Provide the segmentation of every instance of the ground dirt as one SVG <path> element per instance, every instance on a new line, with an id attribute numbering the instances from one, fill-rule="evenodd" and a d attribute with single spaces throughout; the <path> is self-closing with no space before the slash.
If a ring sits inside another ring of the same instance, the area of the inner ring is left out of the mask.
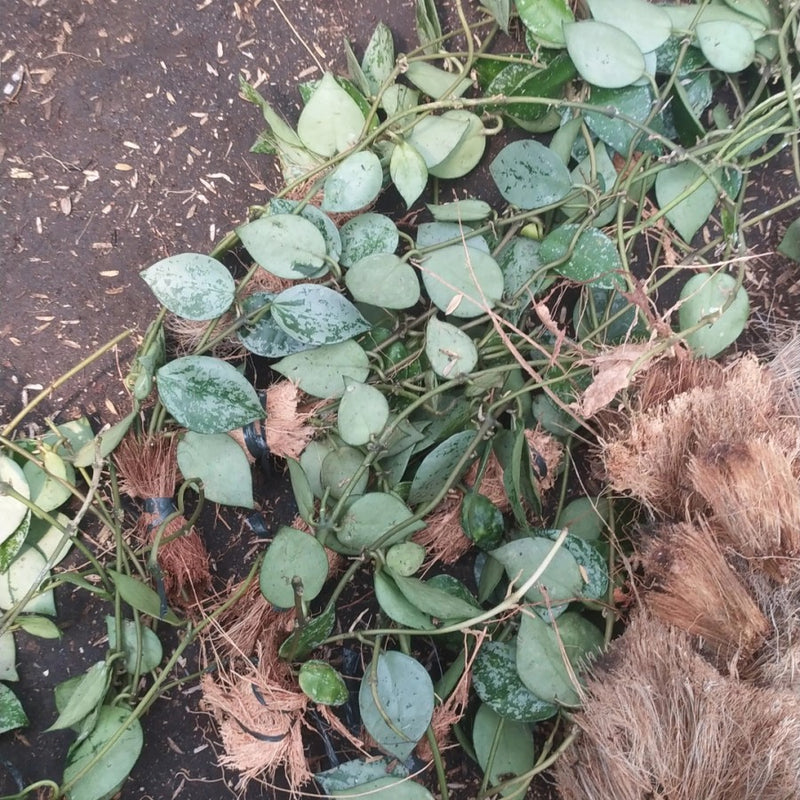
<path id="1" fill-rule="evenodd" d="M 247 152 L 262 127 L 257 110 L 238 98 L 239 73 L 256 83 L 267 98 L 291 118 L 298 108 L 297 82 L 319 76 L 323 68 L 345 69 L 341 41 L 347 36 L 360 51 L 379 20 L 391 25 L 400 50 L 414 40 L 412 0 L 325 0 L 178 0 L 172 4 L 153 0 L 0 0 L 0 83 L 6 84 L 21 67 L 22 83 L 0 107 L 0 418 L 7 423 L 32 396 L 125 329 L 133 332 L 120 346 L 55 389 L 33 418 L 52 415 L 57 423 L 86 412 L 111 423 L 130 410 L 120 377 L 157 305 L 138 272 L 159 259 L 183 251 L 205 252 L 245 217 L 248 205 L 263 203 L 279 180 L 270 159 Z M 58 597 L 63 638 L 55 642 L 27 637 L 21 648 L 21 695 L 33 723 L 27 731 L 0 739 L 0 794 L 15 792 L 14 769 L 26 782 L 46 776 L 58 779 L 69 735 L 40 733 L 54 718 L 52 686 L 95 661 L 105 624 L 97 609 L 65 594 Z M 197 707 L 197 687 L 173 690 L 147 717 L 144 750 L 121 797 L 139 800 L 233 797 L 234 777 L 217 767 L 214 728 Z M 760 255 L 748 264 L 748 276 L 760 309 L 770 318 L 798 319 L 798 268 L 770 254 L 788 220 L 780 220 L 749 245 Z M 230 567 L 233 538 L 246 553 L 258 539 L 243 520 L 233 519 L 226 528 L 211 525 L 214 555 Z M 285 483 L 273 474 L 263 480 L 262 504 L 271 523 L 292 516 Z M 776 191 L 796 192 L 788 160 L 761 177 L 771 201 Z M 275 791 L 253 787 L 247 797 L 278 797 Z"/>

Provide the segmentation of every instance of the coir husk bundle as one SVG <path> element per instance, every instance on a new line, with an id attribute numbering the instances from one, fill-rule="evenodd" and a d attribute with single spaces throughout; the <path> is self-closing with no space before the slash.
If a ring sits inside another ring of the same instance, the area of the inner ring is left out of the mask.
<path id="1" fill-rule="evenodd" d="M 588 678 L 585 707 L 575 718 L 578 738 L 555 768 L 563 800 L 757 800 L 788 800 L 800 797 L 800 485 L 800 435 L 793 394 L 798 383 L 747 356 L 727 367 L 707 362 L 658 364 L 642 379 L 627 420 L 617 416 L 601 437 L 601 455 L 611 486 L 644 502 L 655 518 L 640 536 L 640 604 L 623 636 L 616 640 Z"/>
<path id="2" fill-rule="evenodd" d="M 141 437 L 129 434 L 115 450 L 114 457 L 119 473 L 121 490 L 130 496 L 143 501 L 143 509 L 136 523 L 135 533 L 141 543 L 157 547 L 156 556 L 166 597 L 170 604 L 187 609 L 198 605 L 210 590 L 211 578 L 208 550 L 194 527 L 188 528 L 187 520 L 177 512 L 173 499 L 178 475 L 177 458 L 177 439 L 169 434 Z"/>

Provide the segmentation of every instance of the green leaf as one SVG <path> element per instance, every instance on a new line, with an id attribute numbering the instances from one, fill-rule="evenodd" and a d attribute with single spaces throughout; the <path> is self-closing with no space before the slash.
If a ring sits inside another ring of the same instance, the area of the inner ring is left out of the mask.
<path id="1" fill-rule="evenodd" d="M 105 431 L 100 433 L 91 441 L 82 447 L 75 457 L 73 464 L 76 468 L 87 467 L 93 465 L 98 454 L 101 460 L 106 458 L 117 446 L 124 437 L 134 420 L 138 418 L 138 411 L 134 410 Z"/>
<path id="2" fill-rule="evenodd" d="M 276 214 L 263 217 L 239 227 L 236 231 L 244 246 L 255 261 L 268 272 L 279 277 L 293 280 L 319 277 L 327 272 L 325 261 L 327 249 L 324 237 L 313 223 L 303 217 L 291 214 Z"/>
<path id="3" fill-rule="evenodd" d="M 185 479 L 198 478 L 202 481 L 206 499 L 219 504 L 248 508 L 254 507 L 250 466 L 244 452 L 237 442 L 226 434 L 204 434 L 188 431 L 179 442 L 177 450 L 177 459 L 181 472 Z"/>
<path id="4" fill-rule="evenodd" d="M 356 56 L 348 39 L 344 39 L 344 44 L 345 56 L 349 75 L 356 87 L 367 97 L 373 93 L 370 85 Z"/>
<path id="5" fill-rule="evenodd" d="M 325 241 L 327 254 L 334 262 L 339 260 L 342 249 L 341 237 L 338 228 L 329 215 L 324 212 L 314 205 L 310 204 L 302 205 L 301 201 L 291 200 L 287 198 L 273 198 L 269 203 L 269 210 L 271 215 L 282 214 L 288 214 L 299 215 L 313 224 L 322 235 Z"/>
<path id="6" fill-rule="evenodd" d="M 469 118 L 444 114 L 439 116 L 429 116 L 421 118 L 414 126 L 407 138 L 408 143 L 421 155 L 428 169 L 432 168 L 443 162 L 455 149 L 469 130 L 471 122 Z"/>
<path id="7" fill-rule="evenodd" d="M 125 655 L 125 668 L 131 675 L 138 670 L 141 675 L 150 672 L 157 668 L 163 659 L 163 650 L 159 639 L 153 630 L 132 620 L 125 619 L 121 620 L 122 642 L 117 644 L 117 630 L 116 619 L 108 614 L 105 618 L 110 650 L 120 649 Z"/>
<path id="8" fill-rule="evenodd" d="M 275 296 L 272 302 L 272 318 L 289 336 L 306 345 L 316 345 L 340 343 L 368 330 L 370 326 L 351 302 L 338 292 L 325 286 L 306 283 L 289 287 Z"/>
<path id="9" fill-rule="evenodd" d="M 702 169 L 694 163 L 687 161 L 660 171 L 656 178 L 655 187 L 656 197 L 661 210 L 671 206 L 666 212 L 667 219 L 685 241 L 690 242 L 707 220 L 717 203 L 718 192 L 712 182 L 705 178 Z M 697 183 L 695 188 L 690 188 Z"/>
<path id="10" fill-rule="evenodd" d="M 643 54 L 655 50 L 668 39 L 672 32 L 671 18 L 659 7 L 643 0 L 587 0 L 593 19 L 613 26 L 625 32 L 637 45 Z"/>
<path id="11" fill-rule="evenodd" d="M 737 339 L 745 327 L 749 314 L 749 300 L 747 292 L 732 275 L 725 273 L 706 274 L 702 273 L 691 277 L 683 287 L 680 297 L 679 322 L 681 332 L 686 331 L 708 317 L 717 318 L 710 323 L 687 335 L 685 340 L 697 356 L 712 358 L 719 354 Z"/>
<path id="12" fill-rule="evenodd" d="M 578 563 L 572 554 L 562 546 L 556 553 L 538 580 L 526 593 L 526 598 L 533 603 L 543 604 L 546 602 L 553 606 L 568 602 L 579 596 L 584 584 Z M 542 537 L 526 537 L 508 543 L 492 551 L 490 555 L 504 565 L 509 580 L 519 587 L 529 579 L 539 568 L 544 559 L 552 548 L 553 544 L 549 539 Z"/>
<path id="13" fill-rule="evenodd" d="M 370 94 L 375 95 L 392 74 L 395 64 L 395 53 L 392 32 L 383 22 L 379 22 L 375 29 L 365 50 L 361 66 Z"/>
<path id="14" fill-rule="evenodd" d="M 352 796 L 359 798 L 362 785 L 375 780 L 381 780 L 391 777 L 404 778 L 409 773 L 394 759 L 390 760 L 386 758 L 373 759 L 367 760 L 351 760 L 326 771 L 317 773 L 313 776 L 325 794 L 336 796 L 347 797 L 346 790 L 357 788 Z M 416 800 L 414 797 L 405 800 Z"/>
<path id="15" fill-rule="evenodd" d="M 359 692 L 359 704 L 362 720 L 366 728 L 380 749 L 403 761 L 409 757 L 420 738 L 424 735 L 432 717 L 434 702 L 433 686 L 428 673 L 420 663 L 411 657 L 396 651 L 388 651 L 377 655 L 377 660 L 366 669 Z"/>
<path id="16" fill-rule="evenodd" d="M 564 549 L 572 555 L 579 566 L 584 583 L 580 593 L 581 598 L 585 600 L 603 600 L 607 594 L 609 581 L 608 569 L 605 558 L 596 547 L 577 536 L 568 534 L 563 543 Z M 560 536 L 560 529 L 538 531 L 553 542 Z"/>
<path id="17" fill-rule="evenodd" d="M 442 119 L 461 121 L 465 121 L 467 125 L 466 130 L 456 145 L 443 160 L 429 167 L 429 171 L 432 176 L 444 179 L 455 179 L 465 175 L 478 165 L 486 146 L 486 133 L 480 118 L 471 112 L 461 109 L 454 109 L 444 112 Z"/>
<path id="18" fill-rule="evenodd" d="M 412 541 L 392 545 L 386 553 L 386 566 L 394 574 L 398 574 L 404 576 L 410 576 L 417 572 L 424 562 L 426 552 L 424 547 Z"/>
<path id="19" fill-rule="evenodd" d="M 442 204 L 427 204 L 428 209 L 435 220 L 441 222 L 452 222 L 457 223 L 466 222 L 481 221 L 489 217 L 492 212 L 491 206 L 484 201 L 471 198 L 461 199 Z"/>
<path id="20" fill-rule="evenodd" d="M 288 467 L 294 497 L 298 508 L 298 512 L 302 519 L 308 524 L 312 524 L 314 516 L 314 494 L 309 480 L 303 468 L 299 462 L 292 458 L 287 458 L 286 463 Z"/>
<path id="21" fill-rule="evenodd" d="M 412 145 L 404 141 L 399 141 L 393 149 L 389 168 L 391 179 L 409 209 L 423 192 L 427 184 L 428 170 L 423 157 Z"/>
<path id="22" fill-rule="evenodd" d="M 345 391 L 345 376 L 360 382 L 365 381 L 369 373 L 369 361 L 365 351 L 355 342 L 351 340 L 337 344 L 326 345 L 285 357 L 271 367 L 298 385 L 301 390 L 315 397 L 328 398 L 340 397 Z"/>
<path id="23" fill-rule="evenodd" d="M 429 55 L 437 52 L 441 45 L 442 30 L 437 12 L 435 0 L 415 0 L 415 14 L 417 35 L 424 52 Z"/>
<path id="24" fill-rule="evenodd" d="M 442 589 L 416 578 L 393 573 L 392 576 L 396 585 L 409 602 L 421 611 L 438 619 L 458 621 L 469 619 L 480 614 L 482 610 L 473 604 Z"/>
<path id="25" fill-rule="evenodd" d="M 542 264 L 562 262 L 553 266 L 554 271 L 573 281 L 590 284 L 594 287 L 605 289 L 624 287 L 624 282 L 620 274 L 623 267 L 615 242 L 604 233 L 596 228 L 587 228 L 582 231 L 579 224 L 565 224 L 556 229 L 542 241 L 539 256 Z"/>
<path id="26" fill-rule="evenodd" d="M 0 609 L 7 610 L 17 605 L 31 588 L 38 589 L 50 576 L 46 558 L 35 548 L 23 547 L 17 555 L 5 573 L 0 573 Z M 53 589 L 49 590 L 35 594 L 21 609 L 23 613 L 41 614 L 54 617 L 56 613 Z"/>
<path id="27" fill-rule="evenodd" d="M 431 317 L 426 327 L 425 352 L 433 370 L 436 374 L 446 379 L 452 379 L 472 372 L 478 361 L 478 351 L 472 339 L 460 329 L 449 323 L 440 321 L 435 317 Z"/>
<path id="28" fill-rule="evenodd" d="M 252 421 L 263 417 L 264 412 L 254 387 L 231 364 L 209 356 L 186 356 L 169 362 L 157 371 L 157 383 L 159 396 L 166 409 L 180 425 L 199 433 L 222 433 L 242 427 Z"/>
<path id="29" fill-rule="evenodd" d="M 16 667 L 16 649 L 13 631 L 8 630 L 0 635 L 0 681 L 18 681 L 19 679 Z"/>
<path id="30" fill-rule="evenodd" d="M 381 214 L 369 212 L 352 218 L 342 226 L 340 232 L 342 244 L 341 264 L 346 267 L 351 267 L 363 258 L 377 254 L 393 254 L 397 249 L 399 242 L 399 234 L 396 226 L 391 219 Z"/>
<path id="31" fill-rule="evenodd" d="M 503 148 L 491 164 L 489 169 L 497 187 L 504 199 L 517 207 L 528 210 L 535 210 L 557 202 L 567 194 L 573 186 L 569 171 L 559 157 L 547 147 L 534 140 L 521 140 L 512 143 Z"/>
<path id="32" fill-rule="evenodd" d="M 777 249 L 785 257 L 800 263 L 800 218 L 797 218 L 788 226 Z"/>
<path id="33" fill-rule="evenodd" d="M 279 608 L 294 608 L 295 592 L 292 581 L 297 577 L 302 583 L 302 595 L 304 601 L 309 602 L 319 594 L 327 578 L 328 572 L 328 561 L 324 548 L 313 535 L 282 525 L 267 549 L 260 569 L 259 584 L 261 592 L 268 601 Z"/>
<path id="34" fill-rule="evenodd" d="M 438 445 L 426 455 L 418 468 L 411 485 L 409 501 L 412 506 L 421 506 L 429 503 L 461 477 L 471 463 L 471 459 L 462 465 L 458 472 L 453 472 L 475 439 L 474 431 L 465 430 L 454 434 Z"/>
<path id="35" fill-rule="evenodd" d="M 619 116 L 622 115 L 640 123 L 644 123 L 652 110 L 653 94 L 650 86 L 630 86 L 618 89 L 607 89 L 597 88 L 592 90 L 592 104 L 608 108 L 611 113 L 607 114 L 586 110 L 583 115 L 587 125 L 593 133 L 615 151 L 625 156 L 629 154 L 635 139 L 637 148 L 648 151 L 660 147 L 656 143 L 648 142 L 646 135 L 638 128 Z"/>
<path id="36" fill-rule="evenodd" d="M 401 84 L 391 84 L 383 93 L 381 97 L 381 106 L 388 116 L 394 116 L 410 110 L 419 104 L 419 92 L 416 90 Z"/>
<path id="37" fill-rule="evenodd" d="M 516 660 L 516 639 L 511 642 L 485 642 L 481 647 L 474 663 L 472 677 L 472 685 L 482 701 L 492 708 L 495 713 L 502 717 L 520 722 L 532 722 L 550 718 L 558 712 L 557 706 L 542 700 L 531 692 L 522 682 L 517 671 Z"/>
<path id="38" fill-rule="evenodd" d="M 301 689 L 314 703 L 325 705 L 338 706 L 346 703 L 349 698 L 349 691 L 342 676 L 326 662 L 318 660 L 311 660 L 306 662 L 301 666 L 298 676 L 298 682 Z"/>
<path id="39" fill-rule="evenodd" d="M 509 33 L 510 7 L 510 0 L 481 0 L 481 4 L 494 18 L 499 26 L 505 33 Z"/>
<path id="40" fill-rule="evenodd" d="M 376 599 L 382 611 L 393 621 L 406 628 L 418 630 L 431 630 L 435 627 L 429 615 L 424 613 L 403 594 L 391 576 L 385 571 L 379 570 L 374 573 L 374 589 Z"/>
<path id="41" fill-rule="evenodd" d="M 176 625 L 181 624 L 181 620 L 170 609 L 163 613 L 161 600 L 158 593 L 138 579 L 126 574 L 109 569 L 108 574 L 123 601 L 133 608 L 154 618 L 162 619 L 170 624 Z"/>
<path id="42" fill-rule="evenodd" d="M 464 495 L 461 506 L 460 517 L 461 526 L 464 534 L 482 550 L 491 550 L 500 545 L 505 528 L 503 515 L 499 508 L 486 496 L 471 490 Z"/>
<path id="43" fill-rule="evenodd" d="M 22 469 L 27 481 L 30 492 L 30 499 L 40 510 L 48 512 L 54 510 L 72 496 L 69 486 L 75 483 L 75 474 L 72 465 L 65 461 L 49 447 L 42 445 L 37 454 L 43 465 L 43 469 L 32 461 L 27 461 Z"/>
<path id="44" fill-rule="evenodd" d="M 377 197 L 382 187 L 383 173 L 379 158 L 371 151 L 361 151 L 348 156 L 327 177 L 324 184 L 324 198 L 322 204 L 324 210 L 334 212 L 349 212 L 356 211 L 370 205 Z"/>
<path id="45" fill-rule="evenodd" d="M 340 401 L 337 417 L 338 433 L 347 444 L 356 446 L 365 445 L 374 437 L 379 435 L 389 419 L 389 405 L 384 395 L 375 387 L 359 382 L 347 381 L 346 389 Z"/>
<path id="46" fill-rule="evenodd" d="M 564 24 L 574 22 L 574 17 L 566 0 L 516 0 L 517 10 L 524 25 L 542 46 L 553 48 L 561 48 L 565 46 L 564 29 Z"/>
<path id="47" fill-rule="evenodd" d="M 489 255 L 472 247 L 460 245 L 451 245 L 429 254 L 421 261 L 420 269 L 425 287 L 433 303 L 446 314 L 462 318 L 470 318 L 483 315 L 499 301 L 503 292 L 503 275 L 496 261 Z"/>
<path id="48" fill-rule="evenodd" d="M 678 35 L 697 27 L 702 23 L 722 21 L 729 22 L 745 26 L 754 38 L 762 37 L 766 32 L 766 25 L 759 17 L 755 17 L 745 13 L 741 13 L 720 3 L 705 5 L 702 9 L 699 4 L 679 5 L 666 5 L 662 8 L 670 17 L 674 33 Z M 767 8 L 764 3 L 759 3 L 763 9 Z"/>
<path id="49" fill-rule="evenodd" d="M 27 506 L 20 501 L 0 492 L 0 542 L 7 540 L 15 533 L 29 512 Z M 0 483 L 6 483 L 18 493 L 26 498 L 30 498 L 30 489 L 23 471 L 12 459 L 0 454 Z"/>
<path id="50" fill-rule="evenodd" d="M 347 507 L 338 535 L 339 542 L 355 553 L 371 547 L 389 531 L 402 523 L 407 523 L 386 542 L 381 546 L 385 547 L 409 538 L 412 533 L 425 527 L 424 522 L 408 522 L 413 515 L 407 505 L 397 496 L 382 492 L 370 492 L 359 497 Z"/>
<path id="51" fill-rule="evenodd" d="M 345 284 L 355 300 L 385 309 L 406 309 L 416 305 L 420 297 L 420 284 L 415 270 L 406 262 L 395 255 L 377 253 L 362 258 L 353 264 L 345 275 Z"/>
<path id="52" fill-rule="evenodd" d="M 596 542 L 607 527 L 610 515 L 609 504 L 607 498 L 583 496 L 571 501 L 557 518 L 556 525 L 558 529 L 568 528 L 571 535 L 582 539 L 588 542 Z"/>
<path id="53" fill-rule="evenodd" d="M 114 795 L 121 787 L 138 758 L 143 744 L 143 734 L 139 721 L 131 716 L 131 710 L 123 707 L 102 706 L 96 724 L 89 736 L 69 751 L 64 772 L 64 784 L 72 786 L 67 793 L 71 800 L 103 800 Z M 88 770 L 84 772 L 100 750 L 106 747 L 109 741 L 117 736 L 123 728 L 125 729 L 103 757 Z"/>
<path id="54" fill-rule="evenodd" d="M 590 655 L 602 649 L 603 637 L 600 631 L 582 616 L 574 612 L 566 612 L 550 625 L 536 614 L 522 614 L 516 652 L 517 670 L 522 681 L 534 694 L 547 702 L 574 705 L 578 704 L 580 699 L 573 677 L 578 675 L 580 668 Z M 572 670 L 567 670 L 562 652 L 566 655 Z"/>
<path id="55" fill-rule="evenodd" d="M 533 768 L 535 761 L 534 741 L 530 727 L 522 723 L 500 717 L 489 705 L 482 704 L 476 713 L 472 734 L 474 748 L 478 762 L 484 772 L 488 772 L 490 785 L 495 785 L 516 776 L 529 772 Z M 500 791 L 502 796 L 518 800 L 524 800 L 530 778 L 518 785 L 513 785 Z"/>
<path id="56" fill-rule="evenodd" d="M 235 282 L 227 268 L 217 260 L 206 255 L 197 253 L 181 253 L 161 260 L 139 273 L 156 297 L 168 310 L 181 317 L 191 320 L 211 320 L 221 315 L 232 306 L 235 295 Z"/>
<path id="57" fill-rule="evenodd" d="M 46 731 L 64 730 L 72 727 L 89 715 L 95 708 L 101 704 L 110 683 L 109 669 L 105 661 L 101 661 L 92 665 L 79 679 L 66 705 L 60 712 L 55 722 Z"/>
<path id="58" fill-rule="evenodd" d="M 588 82 L 596 86 L 608 88 L 617 88 L 629 85 L 639 79 L 645 72 L 644 56 L 634 40 L 626 33 L 611 25 L 593 20 L 582 21 L 565 24 L 564 33 L 568 52 L 579 74 Z"/>
<path id="59" fill-rule="evenodd" d="M 290 336 L 281 328 L 268 309 L 258 321 L 240 329 L 238 335 L 240 340 L 249 351 L 261 356 L 269 358 L 279 358 L 309 349 L 309 345 L 302 343 Z M 242 299 L 242 310 L 246 315 L 257 311 L 265 306 L 270 306 L 275 297 L 271 292 L 254 292 Z"/>
<path id="60" fill-rule="evenodd" d="M 734 22 L 720 20 L 716 21 L 701 22 L 696 28 L 697 41 L 701 50 L 712 66 L 724 72 L 731 73 L 739 72 L 747 68 L 753 61 L 755 57 L 755 42 L 751 33 L 745 26 Z"/>
<path id="61" fill-rule="evenodd" d="M 363 494 L 366 489 L 369 478 L 369 469 L 362 469 L 364 458 L 362 451 L 353 447 L 344 445 L 339 445 L 330 449 L 322 462 L 320 472 L 320 480 L 322 488 L 329 490 L 331 497 L 339 500 L 347 491 L 351 497 Z"/>
<path id="62" fill-rule="evenodd" d="M 433 66 L 426 61 L 411 61 L 405 73 L 406 78 L 423 93 L 435 100 L 453 99 L 462 95 L 472 84 L 469 78 L 460 78 L 455 74 Z"/>
<path id="63" fill-rule="evenodd" d="M 504 279 L 504 294 L 508 297 L 516 295 L 527 286 L 534 297 L 553 281 L 542 272 L 535 278 L 541 267 L 540 252 L 541 242 L 532 239 L 516 236 L 511 239 L 498 255 L 498 263 L 503 273 Z M 527 304 L 527 298 L 523 297 L 522 301 Z"/>
<path id="64" fill-rule="evenodd" d="M 424 249 L 447 243 L 466 243 L 467 247 L 490 254 L 490 249 L 487 241 L 483 236 L 475 234 L 472 228 L 457 222 L 433 222 L 429 223 L 421 223 L 417 226 L 416 239 L 416 249 Z"/>
<path id="65" fill-rule="evenodd" d="M 0 684 L 0 734 L 10 730 L 26 726 L 30 723 L 24 711 L 22 705 L 12 690 L 3 684 Z"/>
<path id="66" fill-rule="evenodd" d="M 6 572 L 28 538 L 31 524 L 33 518 L 30 510 L 27 510 L 23 519 L 11 536 L 5 539 L 0 546 L 0 573 Z"/>
<path id="67" fill-rule="evenodd" d="M 305 146 L 314 152 L 327 158 L 352 146 L 357 140 L 364 126 L 365 118 L 359 106 L 339 84 L 331 73 L 326 72 L 299 117 L 297 131 L 300 138 Z"/>
<path id="68" fill-rule="evenodd" d="M 279 657 L 289 661 L 297 661 L 305 659 L 311 652 L 322 644 L 331 633 L 334 627 L 336 616 L 334 606 L 329 606 L 315 618 L 306 621 L 304 625 L 295 629 L 284 641 L 279 648 Z"/>
<path id="69" fill-rule="evenodd" d="M 42 616 L 25 614 L 17 618 L 16 623 L 20 628 L 31 635 L 47 639 L 57 639 L 61 637 L 61 632 L 54 622 Z"/>

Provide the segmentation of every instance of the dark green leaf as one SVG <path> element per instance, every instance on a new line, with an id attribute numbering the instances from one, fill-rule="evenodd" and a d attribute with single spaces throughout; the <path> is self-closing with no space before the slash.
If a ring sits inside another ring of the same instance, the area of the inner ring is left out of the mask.
<path id="1" fill-rule="evenodd" d="M 797 262 L 800 262 L 800 218 L 793 221 L 787 228 L 781 241 L 777 249 L 784 256 Z"/>
<path id="2" fill-rule="evenodd" d="M 305 659 L 311 652 L 322 644 L 332 632 L 336 620 L 335 607 L 330 606 L 317 616 L 309 620 L 301 627 L 294 630 L 281 645 L 279 651 L 279 656 L 288 661 L 299 661 Z"/>
<path id="3" fill-rule="evenodd" d="M 649 151 L 661 148 L 657 143 L 648 141 L 647 134 L 634 124 L 619 117 L 623 116 L 635 123 L 644 123 L 652 111 L 653 95 L 650 86 L 631 86 L 617 89 L 605 89 L 597 88 L 592 90 L 592 105 L 607 108 L 607 113 L 587 110 L 583 116 L 590 130 L 611 148 L 626 157 L 636 139 L 636 148 Z"/>
<path id="4" fill-rule="evenodd" d="M 30 723 L 20 702 L 12 690 L 0 682 L 0 734 L 10 730 L 26 726 Z"/>
<path id="5" fill-rule="evenodd" d="M 620 274 L 623 267 L 615 242 L 604 233 L 596 228 L 587 228 L 581 231 L 579 224 L 565 224 L 556 229 L 542 241 L 539 256 L 543 264 L 554 263 L 553 269 L 563 276 L 572 280 L 605 289 L 621 288 L 625 285 Z"/>
<path id="6" fill-rule="evenodd" d="M 431 584 L 413 577 L 408 577 L 398 574 L 392 574 L 394 582 L 409 602 L 426 614 L 433 616 L 441 620 L 450 620 L 459 621 L 469 619 L 480 614 L 482 610 L 475 605 Z"/>
<path id="7" fill-rule="evenodd" d="M 298 682 L 301 689 L 312 701 L 318 704 L 336 706 L 346 703 L 349 698 L 349 691 L 342 676 L 326 662 L 318 660 L 311 660 L 306 662 L 301 666 L 298 676 Z"/>
<path id="8" fill-rule="evenodd" d="M 495 548 L 500 544 L 505 528 L 502 512 L 489 498 L 475 491 L 471 491 L 464 495 L 461 506 L 460 519 L 463 533 L 482 550 L 490 550 Z"/>
<path id="9" fill-rule="evenodd" d="M 379 758 L 381 759 L 355 760 L 345 762 L 331 769 L 315 774 L 314 777 L 325 793 L 329 795 L 335 792 L 341 792 L 355 787 L 359 787 L 368 782 L 392 776 L 402 778 L 407 776 L 407 771 L 393 759 Z"/>
<path id="10" fill-rule="evenodd" d="M 379 570 L 374 573 L 374 587 L 376 599 L 382 611 L 393 621 L 404 627 L 419 630 L 433 630 L 434 626 L 429 615 L 424 613 L 403 594 L 391 576 L 385 570 Z"/>
<path id="11" fill-rule="evenodd" d="M 466 461 L 456 473 L 456 467 L 475 439 L 475 433 L 471 431 L 462 431 L 451 436 L 437 446 L 425 456 L 414 477 L 409 496 L 409 502 L 414 506 L 421 506 L 429 503 L 461 477 L 471 463 L 471 458 Z"/>
<path id="12" fill-rule="evenodd" d="M 110 650 L 120 649 L 125 655 L 125 669 L 132 674 L 138 669 L 139 674 L 150 672 L 157 668 L 163 659 L 163 649 L 159 639 L 153 630 L 133 620 L 123 619 L 121 623 L 122 641 L 117 645 L 117 625 L 114 617 L 106 615 L 106 624 Z"/>

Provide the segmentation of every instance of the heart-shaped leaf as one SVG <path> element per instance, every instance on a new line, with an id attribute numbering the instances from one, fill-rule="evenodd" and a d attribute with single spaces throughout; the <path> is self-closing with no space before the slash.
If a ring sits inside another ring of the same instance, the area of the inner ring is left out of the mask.
<path id="1" fill-rule="evenodd" d="M 236 231 L 246 249 L 254 260 L 263 268 L 272 274 L 282 278 L 293 280 L 319 277 L 326 272 L 325 259 L 327 249 L 324 237 L 313 223 L 301 216 L 290 214 L 276 214 L 263 217 L 239 227 Z"/>
<path id="2" fill-rule="evenodd" d="M 575 21 L 567 0 L 516 0 L 515 5 L 523 23 L 538 43 L 545 47 L 556 48 L 562 48 L 565 44 L 563 28 L 565 23 L 569 23 Z"/>
<path id="3" fill-rule="evenodd" d="M 302 586 L 303 599 L 308 602 L 314 599 L 322 589 L 328 574 L 328 562 L 325 550 L 313 535 L 290 527 L 282 526 L 267 549 L 262 564 L 259 577 L 259 585 L 261 592 L 268 601 L 279 608 L 294 608 L 295 588 L 293 582 L 299 581 Z"/>
<path id="4" fill-rule="evenodd" d="M 712 182 L 705 178 L 702 169 L 694 163 L 687 161 L 660 171 L 656 178 L 655 186 L 656 198 L 661 209 L 671 206 L 666 212 L 667 219 L 686 242 L 690 242 L 707 220 L 717 203 L 718 193 Z"/>
<path id="5" fill-rule="evenodd" d="M 235 282 L 227 268 L 217 260 L 206 255 L 195 253 L 183 253 L 168 257 L 157 262 L 140 273 L 159 301 L 174 314 L 189 320 L 210 320 L 223 314 L 232 305 L 235 294 Z"/>
<path id="6" fill-rule="evenodd" d="M 331 73 L 326 71 L 311 97 L 301 113 L 298 121 L 297 132 L 304 145 L 314 152 L 327 158 L 350 147 L 357 141 L 365 122 L 365 117 L 355 100 L 339 84 Z"/>
<path id="7" fill-rule="evenodd" d="M 434 702 L 433 685 L 427 671 L 420 663 L 413 658 L 397 651 L 388 651 L 377 655 L 377 661 L 368 666 L 363 677 L 359 693 L 359 704 L 362 720 L 367 730 L 382 750 L 394 756 L 402 762 L 409 757 L 420 738 L 425 734 L 432 717 Z"/>
<path id="8" fill-rule="evenodd" d="M 642 53 L 654 51 L 668 39 L 672 32 L 671 18 L 658 6 L 642 0 L 587 0 L 593 19 L 611 25 L 625 32 L 637 45 Z"/>
<path id="9" fill-rule="evenodd" d="M 383 172 L 378 158 L 372 151 L 361 151 L 353 154 L 344 159 L 325 180 L 322 207 L 325 211 L 338 212 L 352 212 L 370 205 L 377 197 L 381 189 L 383 178 Z"/>
<path id="10" fill-rule="evenodd" d="M 490 172 L 502 196 L 510 203 L 523 209 L 530 210 L 539 209 L 556 202 L 564 197 L 572 187 L 571 175 L 563 162 L 553 151 L 535 140 L 519 140 L 504 147 L 490 165 Z"/>
<path id="11" fill-rule="evenodd" d="M 369 360 L 363 349 L 355 341 L 349 340 L 338 344 L 326 345 L 287 356 L 274 364 L 272 368 L 299 386 L 301 390 L 316 397 L 327 398 L 341 397 L 345 390 L 345 376 L 363 383 L 369 375 Z"/>
<path id="12" fill-rule="evenodd" d="M 593 20 L 582 21 L 565 24 L 564 33 L 567 49 L 579 74 L 588 82 L 596 86 L 608 88 L 618 88 L 632 84 L 645 73 L 645 61 L 642 52 L 632 38 L 617 27 Z"/>
<path id="13" fill-rule="evenodd" d="M 178 464 L 185 479 L 198 478 L 202 481 L 205 496 L 208 500 L 221 504 L 246 508 L 254 508 L 250 467 L 244 452 L 237 442 L 227 434 L 204 434 L 188 431 L 178 444 L 177 453 Z"/>
<path id="14" fill-rule="evenodd" d="M 468 374 L 474 369 L 478 361 L 478 351 L 472 339 L 465 333 L 455 326 L 432 317 L 426 327 L 425 352 L 435 373 L 444 378 L 449 379 Z"/>
<path id="15" fill-rule="evenodd" d="M 385 309 L 403 309 L 413 307 L 420 299 L 420 284 L 415 270 L 406 262 L 393 254 L 376 254 L 362 258 L 350 267 L 345 276 L 345 284 L 355 300 Z"/>
<path id="16" fill-rule="evenodd" d="M 386 397 L 376 388 L 367 384 L 347 380 L 347 385 L 338 408 L 337 421 L 339 434 L 346 443 L 356 446 L 365 445 L 382 431 L 389 419 L 389 406 Z"/>
<path id="17" fill-rule="evenodd" d="M 430 174 L 436 177 L 444 179 L 453 179 L 461 177 L 471 171 L 480 161 L 486 146 L 486 134 L 480 118 L 471 112 L 461 109 L 446 110 L 441 119 L 462 121 L 466 122 L 467 126 L 464 133 L 456 145 L 444 159 L 435 165 L 429 167 Z"/>
<path id="18" fill-rule="evenodd" d="M 165 407 L 180 425 L 199 433 L 222 433 L 242 427 L 250 422 L 263 416 L 263 409 L 253 386 L 229 363 L 207 356 L 186 356 L 169 362 L 157 371 L 157 383 L 159 396 Z"/>

